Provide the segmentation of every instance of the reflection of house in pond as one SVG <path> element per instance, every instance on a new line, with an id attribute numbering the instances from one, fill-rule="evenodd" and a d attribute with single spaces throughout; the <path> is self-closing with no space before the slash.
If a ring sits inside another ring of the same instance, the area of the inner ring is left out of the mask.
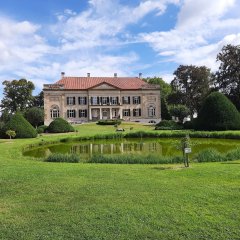
<path id="1" fill-rule="evenodd" d="M 146 143 L 141 142 L 139 143 L 124 143 L 104 144 L 95 144 L 91 143 L 87 144 L 83 144 L 75 145 L 71 147 L 71 153 L 80 154 L 94 155 L 99 154 L 109 154 L 130 153 L 151 153 L 156 152 L 160 155 L 162 155 L 162 146 L 161 144 L 156 142 L 152 142 Z"/>

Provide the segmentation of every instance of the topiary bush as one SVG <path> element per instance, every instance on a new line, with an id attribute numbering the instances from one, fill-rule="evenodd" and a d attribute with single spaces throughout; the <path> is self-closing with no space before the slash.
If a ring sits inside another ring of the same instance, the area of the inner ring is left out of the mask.
<path id="1" fill-rule="evenodd" d="M 198 118 L 196 122 L 196 129 L 201 130 L 236 130 L 240 129 L 240 115 L 238 111 L 232 102 L 225 96 L 221 93 L 217 92 L 213 92 L 206 98 L 199 113 Z"/>
<path id="2" fill-rule="evenodd" d="M 65 120 L 61 118 L 56 118 L 55 120 L 51 122 L 47 129 L 48 132 L 51 133 L 58 133 L 73 132 L 75 131 L 73 127 Z"/>
<path id="3" fill-rule="evenodd" d="M 16 137 L 14 138 L 33 138 L 37 137 L 37 132 L 29 122 L 24 118 L 22 114 L 18 113 L 16 113 L 10 120 L 10 121 L 5 124 L 3 128 L 5 130 L 2 132 L 7 133 L 5 132 L 9 130 L 12 130 L 16 132 Z M 5 136 L 3 137 L 7 137 L 5 133 Z"/>
<path id="4" fill-rule="evenodd" d="M 178 130 L 183 129 L 182 125 L 172 120 L 163 120 L 157 124 L 156 125 L 155 130 Z"/>

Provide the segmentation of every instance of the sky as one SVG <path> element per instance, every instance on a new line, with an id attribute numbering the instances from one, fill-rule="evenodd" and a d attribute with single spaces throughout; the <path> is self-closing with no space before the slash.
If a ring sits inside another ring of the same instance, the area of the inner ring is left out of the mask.
<path id="1" fill-rule="evenodd" d="M 234 0 L 51 0 L 43 1 L 21 0 L 0 1 L 0 81 L 25 78 L 35 84 L 37 93 L 41 91 L 44 84 L 53 83 L 60 79 L 61 72 L 65 72 L 66 76 L 86 76 L 88 72 L 93 76 L 112 76 L 116 73 L 120 76 L 138 76 L 139 72 L 143 73 L 143 77 L 161 77 L 169 83 L 173 78 L 173 73 L 179 65 L 204 65 L 216 71 L 219 65 L 215 58 L 225 44 L 240 45 L 240 0 Z M 0 88 L 0 100 L 3 96 L 3 87 L 1 83 Z"/>

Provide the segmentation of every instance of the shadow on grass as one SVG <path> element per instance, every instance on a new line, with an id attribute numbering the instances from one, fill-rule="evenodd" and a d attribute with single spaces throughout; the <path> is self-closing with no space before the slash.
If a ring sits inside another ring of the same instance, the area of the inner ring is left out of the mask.
<path id="1" fill-rule="evenodd" d="M 225 163 L 220 163 L 223 164 L 240 164 L 240 162 L 223 162 Z"/>

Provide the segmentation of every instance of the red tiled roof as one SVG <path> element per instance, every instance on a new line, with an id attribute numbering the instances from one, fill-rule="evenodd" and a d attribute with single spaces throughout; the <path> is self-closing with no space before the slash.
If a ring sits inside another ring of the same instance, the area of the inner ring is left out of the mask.
<path id="1" fill-rule="evenodd" d="M 55 83 L 56 84 L 62 84 L 64 85 L 64 89 L 79 90 L 85 90 L 102 84 L 105 83 L 117 88 L 124 90 L 133 90 L 140 89 L 144 86 L 145 86 L 149 85 L 141 79 L 137 77 L 63 77 L 63 78 Z"/>

